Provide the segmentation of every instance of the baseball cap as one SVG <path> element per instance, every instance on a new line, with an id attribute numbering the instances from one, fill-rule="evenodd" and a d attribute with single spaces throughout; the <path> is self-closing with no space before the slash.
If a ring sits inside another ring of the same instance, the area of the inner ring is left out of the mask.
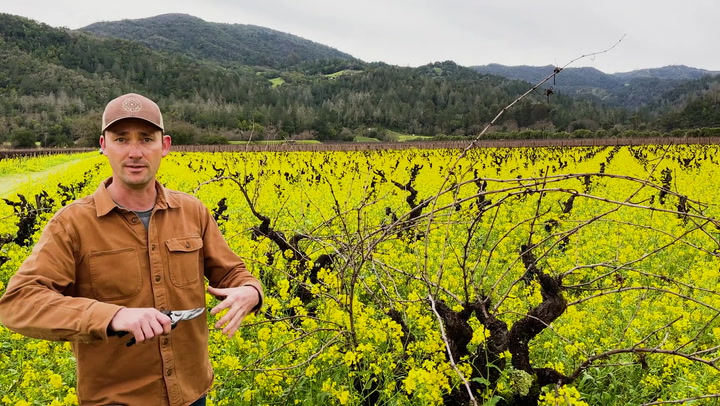
<path id="1" fill-rule="evenodd" d="M 128 118 L 136 118 L 144 120 L 154 125 L 164 132 L 164 126 L 161 111 L 156 103 L 144 96 L 134 93 L 129 93 L 114 99 L 107 104 L 102 117 L 102 132 L 104 133 L 109 126 L 120 120 Z"/>

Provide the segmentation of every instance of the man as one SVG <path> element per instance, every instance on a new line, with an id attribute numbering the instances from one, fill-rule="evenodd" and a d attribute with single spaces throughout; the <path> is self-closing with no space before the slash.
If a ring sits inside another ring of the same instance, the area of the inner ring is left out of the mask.
<path id="1" fill-rule="evenodd" d="M 228 309 L 215 325 L 231 338 L 244 317 L 262 305 L 262 290 L 258 280 L 247 271 L 241 259 L 231 251 L 206 207 L 193 196 L 164 188 L 156 179 L 156 172 L 171 146 L 171 136 L 165 135 L 161 111 L 154 102 L 139 94 L 126 94 L 110 102 L 103 113 L 100 145 L 112 168 L 112 177 L 104 181 L 93 194 L 61 208 L 48 223 L 32 252 L 9 282 L 5 293 L 0 300 L 0 322 L 14 331 L 35 338 L 71 341 L 77 361 L 78 396 L 81 405 L 203 405 L 213 377 L 208 352 L 208 333 L 206 316 L 179 322 L 171 332 L 171 320 L 161 310 L 183 310 L 205 307 L 205 277 L 209 283 L 208 292 L 223 301 L 210 311 L 213 315 Z M 125 346 L 132 335 L 137 345 Z M 120 332 L 129 332 L 125 338 L 115 337 Z"/>

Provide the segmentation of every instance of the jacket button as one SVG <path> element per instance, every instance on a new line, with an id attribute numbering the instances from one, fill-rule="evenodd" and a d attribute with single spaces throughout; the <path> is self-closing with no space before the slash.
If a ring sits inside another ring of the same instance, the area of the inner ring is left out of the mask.
<path id="1" fill-rule="evenodd" d="M 171 376 L 172 374 L 172 369 L 167 369 L 166 374 L 167 376 Z"/>
<path id="2" fill-rule="evenodd" d="M 189 242 L 186 242 L 186 248 L 190 248 L 190 246 L 191 246 Z"/>
<path id="3" fill-rule="evenodd" d="M 164 338 L 163 341 L 163 345 L 168 345 L 169 341 L 168 338 Z"/>
<path id="4" fill-rule="evenodd" d="M 136 223 L 138 222 L 138 218 L 137 217 L 133 217 L 131 221 L 132 223 Z"/>
<path id="5" fill-rule="evenodd" d="M 155 277 L 155 281 L 158 282 L 162 281 L 161 280 L 161 276 L 160 275 L 156 275 Z"/>
<path id="6" fill-rule="evenodd" d="M 151 250 L 154 251 L 155 251 L 156 247 L 156 246 L 154 243 L 151 247 Z"/>

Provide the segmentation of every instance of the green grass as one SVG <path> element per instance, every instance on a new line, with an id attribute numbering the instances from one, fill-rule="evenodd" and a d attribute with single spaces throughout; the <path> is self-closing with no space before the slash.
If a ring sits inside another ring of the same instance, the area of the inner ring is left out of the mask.
<path id="1" fill-rule="evenodd" d="M 276 77 L 268 80 L 271 82 L 273 88 L 281 85 L 285 83 L 285 80 L 281 77 Z"/>
<path id="2" fill-rule="evenodd" d="M 430 140 L 434 137 L 427 136 L 413 135 L 404 134 L 398 136 L 398 141 L 415 141 Z"/>
<path id="3" fill-rule="evenodd" d="M 343 70 L 330 74 L 326 74 L 325 76 L 329 78 L 336 78 L 343 75 L 347 74 L 351 74 L 363 72 L 360 70 L 353 70 L 345 69 L 347 70 Z"/>
<path id="4" fill-rule="evenodd" d="M 366 137 L 361 136 L 357 136 L 354 138 L 354 142 L 380 142 L 380 140 L 376 138 Z"/>
<path id="5" fill-rule="evenodd" d="M 394 140 L 399 142 L 412 141 L 429 140 L 433 138 L 430 136 L 426 136 L 411 134 L 401 133 L 390 130 L 386 130 L 386 134 L 387 134 L 389 139 Z"/>

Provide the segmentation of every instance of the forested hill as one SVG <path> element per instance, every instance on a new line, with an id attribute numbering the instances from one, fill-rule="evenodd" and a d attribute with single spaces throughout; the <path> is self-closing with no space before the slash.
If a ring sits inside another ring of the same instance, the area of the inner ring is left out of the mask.
<path id="1" fill-rule="evenodd" d="M 677 91 L 686 87 L 688 82 L 701 81 L 720 81 L 720 72 L 711 71 L 679 65 L 648 69 L 644 69 L 621 73 L 607 74 L 594 68 L 586 67 L 575 68 L 571 67 L 565 68 L 554 83 L 554 90 L 569 95 L 587 97 L 608 104 L 633 109 L 652 105 L 656 107 L 667 105 Z M 531 83 L 537 83 L 553 72 L 554 66 L 508 66 L 495 64 L 471 67 L 481 73 L 497 75 L 510 79 L 522 80 Z"/>
<path id="2" fill-rule="evenodd" d="M 347 59 L 307 59 L 289 67 L 280 68 L 236 63 L 223 63 L 170 50 L 158 51 L 141 42 L 97 36 L 88 32 L 54 28 L 22 17 L 0 13 L 0 142 L 31 145 L 39 140 L 43 146 L 97 145 L 101 111 L 107 101 L 126 92 L 139 92 L 157 100 L 165 113 L 166 125 L 175 143 L 221 143 L 230 140 L 294 140 L 349 141 L 361 136 L 390 140 L 397 134 L 475 136 L 507 105 L 529 89 L 528 83 L 480 73 L 449 61 L 412 68 Z M 658 122 L 652 112 L 635 113 L 587 100 L 545 93 L 543 87 L 507 111 L 495 128 L 502 131 L 530 129 L 550 138 L 558 131 L 594 130 L 621 131 L 625 128 L 650 128 Z M 699 113 L 703 123 L 712 123 L 717 110 L 702 103 L 686 115 L 679 107 L 669 121 L 663 122 L 664 127 L 692 126 Z"/>
<path id="3" fill-rule="evenodd" d="M 524 83 L 481 74 L 450 62 L 439 63 L 416 68 L 405 68 L 381 64 L 363 64 L 356 61 L 330 60 L 307 61 L 291 71 L 241 65 L 222 66 L 207 60 L 199 60 L 177 53 L 155 51 L 138 42 L 94 36 L 87 32 L 53 28 L 21 17 L 3 14 L 0 18 L 0 102 L 0 135 L 3 141 L 31 133 L 45 145 L 65 145 L 79 140 L 94 146 L 99 131 L 98 124 L 102 107 L 111 98 L 129 91 L 141 92 L 157 99 L 166 112 L 168 128 L 177 143 L 200 142 L 221 142 L 225 139 L 292 139 L 350 140 L 359 135 L 383 136 L 385 130 L 424 135 L 475 135 L 506 105 L 528 88 Z M 594 104 L 562 97 L 547 98 L 540 94 L 535 94 L 507 114 L 507 120 L 499 128 L 526 128 L 565 129 L 581 120 L 613 126 L 623 116 Z"/>
<path id="4" fill-rule="evenodd" d="M 693 80 L 707 76 L 718 75 L 720 72 L 694 68 L 681 65 L 676 65 L 657 68 L 644 69 L 627 72 L 607 74 L 591 67 L 568 67 L 563 70 L 563 79 L 565 84 L 572 86 L 589 86 L 609 89 L 621 86 L 629 80 L 636 79 L 683 80 Z M 510 79 L 514 79 L 537 83 L 553 71 L 554 67 L 550 65 L 544 66 L 509 66 L 497 64 L 490 64 L 482 66 L 472 66 L 477 72 L 499 75 Z"/>
<path id="5" fill-rule="evenodd" d="M 281 68 L 319 59 L 332 59 L 353 60 L 352 56 L 327 46 L 289 34 L 258 26 L 237 24 L 226 24 L 207 22 L 199 18 L 184 14 L 165 14 L 149 18 L 108 22 L 98 22 L 80 29 L 98 35 L 126 39 L 141 42 L 154 49 L 178 52 L 190 57 L 211 60 L 224 64 L 235 63 L 244 65 L 265 66 L 275 68 Z"/>

